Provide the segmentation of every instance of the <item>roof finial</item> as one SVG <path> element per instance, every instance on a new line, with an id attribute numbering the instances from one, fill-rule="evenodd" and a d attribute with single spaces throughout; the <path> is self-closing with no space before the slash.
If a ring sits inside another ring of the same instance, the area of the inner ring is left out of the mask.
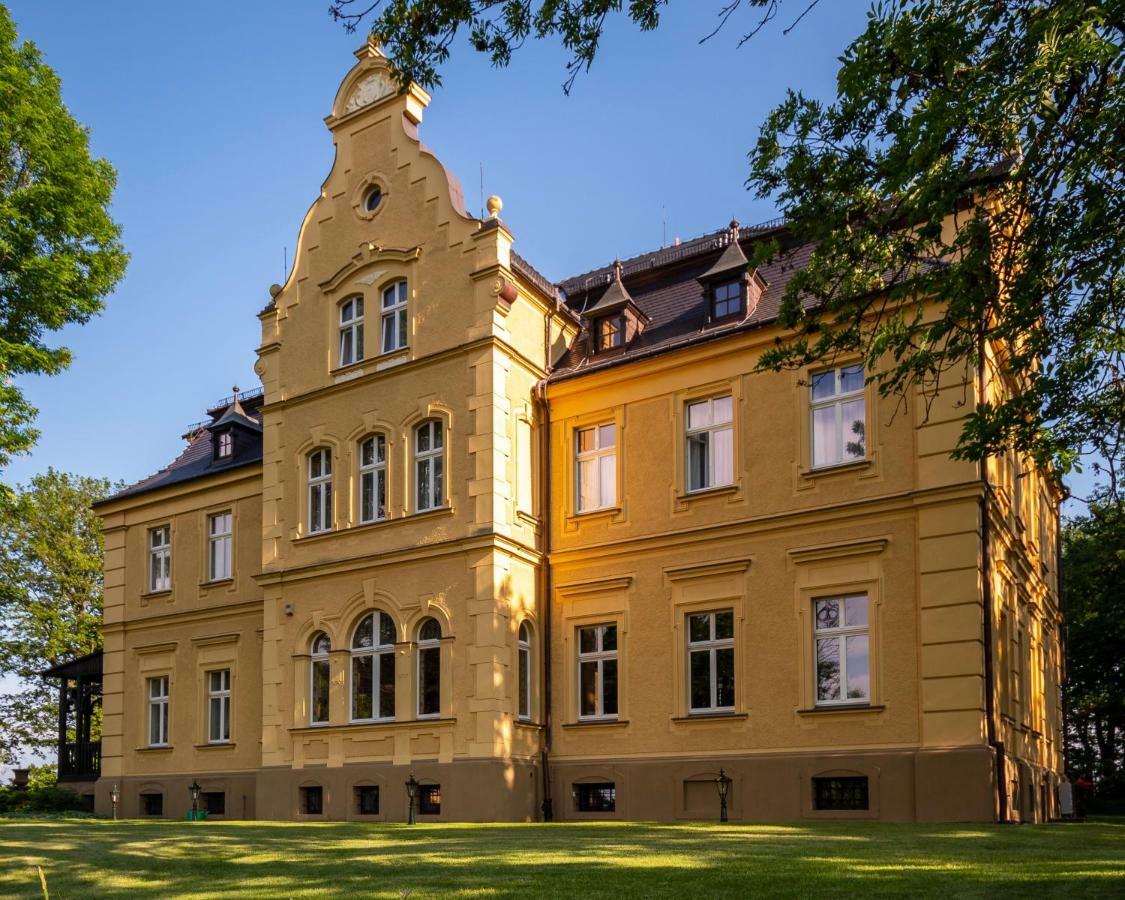
<path id="1" fill-rule="evenodd" d="M 619 258 L 615 258 L 614 265 L 614 279 L 617 281 L 622 281 L 622 264 Z"/>
<path id="2" fill-rule="evenodd" d="M 503 207 L 503 202 L 500 196 L 496 195 L 491 195 L 486 202 L 486 207 L 489 213 L 490 218 L 497 219 Z"/>
<path id="3" fill-rule="evenodd" d="M 232 387 L 233 403 L 239 403 L 239 387 L 237 384 Z"/>
<path id="4" fill-rule="evenodd" d="M 732 218 L 729 225 L 729 237 L 731 241 L 738 241 L 740 238 L 740 226 L 738 221 L 736 218 Z"/>

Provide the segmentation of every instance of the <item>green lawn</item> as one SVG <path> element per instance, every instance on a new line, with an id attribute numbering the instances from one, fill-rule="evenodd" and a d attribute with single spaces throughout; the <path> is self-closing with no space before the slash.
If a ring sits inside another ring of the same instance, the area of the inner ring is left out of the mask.
<path id="1" fill-rule="evenodd" d="M 969 896 L 1125 895 L 1125 820 L 1025 827 L 896 825 L 862 823 L 777 825 L 658 824 L 400 825 L 206 822 L 202 823 L 84 820 L 0 820 L 0 896 L 40 897 L 36 865 L 45 868 L 52 898 L 135 897 L 474 897 L 744 897 L 753 894 L 808 896 L 906 893 L 951 899 Z"/>

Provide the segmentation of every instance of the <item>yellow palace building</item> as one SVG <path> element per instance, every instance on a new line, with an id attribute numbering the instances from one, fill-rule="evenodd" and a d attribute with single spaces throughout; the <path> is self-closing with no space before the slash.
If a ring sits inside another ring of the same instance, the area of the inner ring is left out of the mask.
<path id="1" fill-rule="evenodd" d="M 398 93 L 377 48 L 361 49 L 327 116 L 336 162 L 302 223 L 293 271 L 260 312 L 259 389 L 217 403 L 170 466 L 98 505 L 105 529 L 103 720 L 95 804 L 108 813 L 115 790 L 121 815 L 183 817 L 194 801 L 214 818 L 406 820 L 411 802 L 419 820 L 716 819 L 721 771 L 731 819 L 1040 820 L 1054 814 L 1061 769 L 1057 485 L 1019 458 L 993 458 L 986 467 L 949 458 L 971 403 L 1004 386 L 972 374 L 942 386 L 932 404 L 879 398 L 857 359 L 797 372 L 755 374 L 756 359 L 776 339 L 779 296 L 807 254 L 779 225 L 737 226 L 553 283 L 518 255 L 496 197 L 485 220 L 467 213 L 458 185 L 417 135 L 430 96 L 414 85 Z M 776 263 L 755 270 L 748 262 L 756 240 L 776 236 L 788 249 Z"/>

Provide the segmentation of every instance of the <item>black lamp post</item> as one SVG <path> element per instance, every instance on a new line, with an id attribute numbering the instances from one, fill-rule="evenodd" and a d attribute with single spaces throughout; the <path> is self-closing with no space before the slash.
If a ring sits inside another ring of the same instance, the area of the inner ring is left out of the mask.
<path id="1" fill-rule="evenodd" d="M 193 781 L 189 788 L 192 800 L 191 815 L 192 821 L 198 821 L 198 800 L 201 789 L 201 787 L 194 778 Z"/>
<path id="2" fill-rule="evenodd" d="M 412 825 L 416 824 L 415 811 L 415 803 L 419 785 L 412 772 L 409 778 L 405 783 L 408 799 L 408 824 Z"/>
<path id="3" fill-rule="evenodd" d="M 720 800 L 720 822 L 724 823 L 728 822 L 728 810 L 727 799 L 732 779 L 725 774 L 725 770 L 721 768 L 716 784 Z"/>
<path id="4" fill-rule="evenodd" d="M 110 796 L 112 807 L 112 812 L 113 820 L 117 821 L 118 813 L 118 805 L 120 797 L 120 792 L 117 784 L 115 783 L 111 789 Z"/>

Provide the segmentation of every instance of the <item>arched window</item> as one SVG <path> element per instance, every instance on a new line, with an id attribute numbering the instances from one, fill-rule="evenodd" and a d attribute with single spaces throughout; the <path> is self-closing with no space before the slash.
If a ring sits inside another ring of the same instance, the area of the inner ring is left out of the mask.
<path id="1" fill-rule="evenodd" d="M 363 440 L 360 445 L 359 485 L 360 489 L 360 523 L 369 523 L 384 519 L 386 515 L 386 444 L 385 435 L 375 434 Z"/>
<path id="2" fill-rule="evenodd" d="M 354 297 L 344 301 L 340 306 L 339 339 L 339 366 L 346 366 L 362 360 L 364 356 L 364 302 L 362 297 Z"/>
<path id="3" fill-rule="evenodd" d="M 518 635 L 518 717 L 522 720 L 531 720 L 532 657 L 531 631 L 527 621 L 520 624 Z"/>
<path id="4" fill-rule="evenodd" d="M 429 420 L 419 425 L 415 430 L 415 483 L 416 511 L 425 511 L 439 508 L 444 504 L 443 485 L 443 431 L 442 422 L 438 420 Z"/>
<path id="5" fill-rule="evenodd" d="M 311 665 L 310 700 L 310 723 L 316 725 L 329 723 L 330 658 L 331 642 L 325 632 L 317 632 L 310 641 Z"/>
<path id="6" fill-rule="evenodd" d="M 388 285 L 382 292 L 381 326 L 382 332 L 382 352 L 387 353 L 406 347 L 408 331 L 407 284 L 404 280 Z"/>
<path id="7" fill-rule="evenodd" d="M 368 615 L 359 622 L 353 636 L 351 654 L 351 717 L 353 721 L 392 720 L 395 716 L 394 692 L 395 688 L 395 624 L 386 613 L 377 612 Z"/>
<path id="8" fill-rule="evenodd" d="M 433 618 L 426 618 L 419 626 L 417 635 L 418 649 L 418 718 L 438 717 L 440 713 L 440 703 L 441 631 L 440 624 Z"/>
<path id="9" fill-rule="evenodd" d="M 332 509 L 332 467 L 331 452 L 329 448 L 320 448 L 310 453 L 308 459 L 308 520 L 310 534 L 330 530 L 333 522 Z"/>

